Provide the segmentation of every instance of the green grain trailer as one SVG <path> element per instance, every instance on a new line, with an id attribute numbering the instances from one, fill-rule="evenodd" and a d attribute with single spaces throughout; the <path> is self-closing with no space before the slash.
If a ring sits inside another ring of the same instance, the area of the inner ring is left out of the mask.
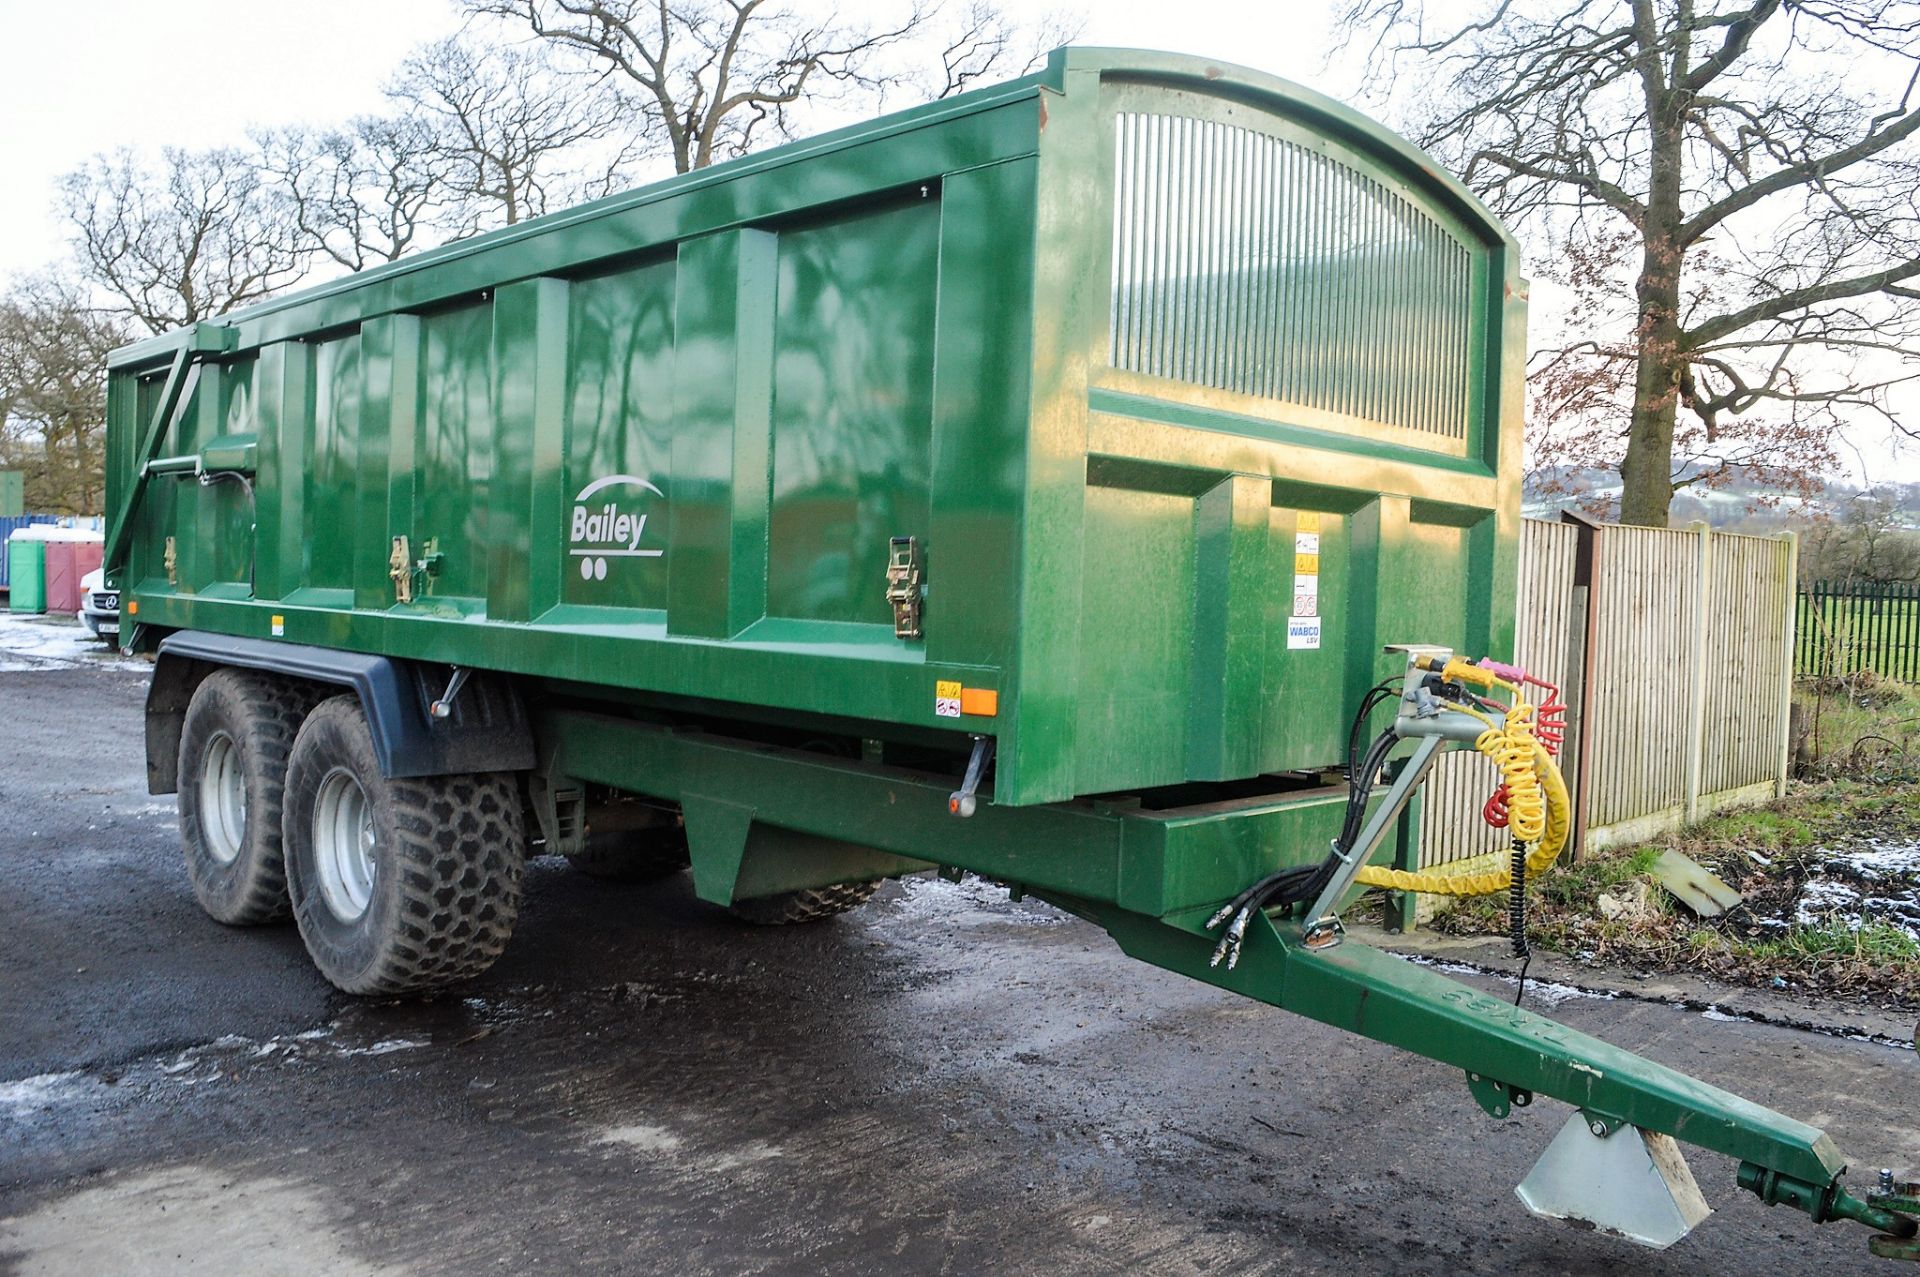
<path id="1" fill-rule="evenodd" d="M 1247 909 L 1238 964 L 1210 965 L 1218 906 L 1277 868 L 1318 865 L 1369 804 L 1343 777 L 1352 706 L 1408 659 L 1382 646 L 1415 641 L 1484 654 L 1511 650 L 1526 286 L 1513 242 L 1470 195 L 1397 137 L 1316 93 L 1243 69 L 1155 53 L 1061 50 L 1040 74 L 670 180 L 278 299 L 118 351 L 111 360 L 108 573 L 124 588 L 132 645 L 159 653 L 146 717 L 151 789 L 178 793 L 190 875 L 203 905 L 231 924 L 294 915 L 321 971 L 349 992 L 403 992 L 473 975 L 507 942 L 530 840 L 595 873 L 645 877 L 690 865 L 698 894 L 756 921 L 800 921 L 860 904 L 884 876 L 972 870 L 1098 922 L 1132 955 L 1461 1067 L 1491 1112 L 1547 1093 L 1578 1106 L 1572 1157 L 1625 1159 L 1615 1177 L 1679 1201 L 1661 1131 L 1734 1156 L 1766 1197 L 1900 1231 L 1908 1222 L 1845 1194 L 1839 1154 L 1821 1133 L 1353 942 L 1289 909 Z M 1644 1215 L 1537 1190 L 1532 1205 L 1640 1229 Z M 1405 793 L 1372 805 L 1378 835 Z"/>

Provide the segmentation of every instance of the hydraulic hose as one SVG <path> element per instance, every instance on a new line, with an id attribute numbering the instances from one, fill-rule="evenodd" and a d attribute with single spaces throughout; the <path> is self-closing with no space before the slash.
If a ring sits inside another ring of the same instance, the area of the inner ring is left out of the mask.
<path id="1" fill-rule="evenodd" d="M 1482 734 L 1475 746 L 1499 765 L 1510 789 L 1510 829 L 1517 841 L 1532 845 L 1523 860 L 1526 878 L 1542 875 L 1557 859 L 1571 831 L 1571 800 L 1563 776 L 1543 744 L 1529 733 L 1525 737 L 1530 755 L 1530 766 L 1510 739 L 1511 721 L 1504 730 L 1494 729 Z M 1513 882 L 1513 866 L 1506 851 L 1461 860 L 1433 870 L 1407 871 L 1372 865 L 1361 868 L 1356 880 L 1364 885 L 1404 891 L 1461 896 L 1494 894 L 1507 890 Z M 1532 781 L 1531 813 L 1522 818 L 1522 794 L 1528 781 Z M 1524 835 L 1534 820 L 1540 821 L 1532 839 Z"/>

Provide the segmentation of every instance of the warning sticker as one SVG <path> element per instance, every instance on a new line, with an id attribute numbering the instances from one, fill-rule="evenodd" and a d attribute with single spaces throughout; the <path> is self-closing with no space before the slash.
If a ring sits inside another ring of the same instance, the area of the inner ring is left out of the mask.
<path id="1" fill-rule="evenodd" d="M 1296 532 L 1295 552 L 1317 554 L 1319 550 L 1319 537 L 1317 533 L 1303 532 Z"/>
<path id="2" fill-rule="evenodd" d="M 1295 568 L 1296 574 L 1308 574 L 1317 575 L 1319 567 L 1319 556 L 1317 552 L 1302 552 L 1296 551 Z"/>
<path id="3" fill-rule="evenodd" d="M 1315 650 L 1320 649 L 1321 631 L 1321 620 L 1317 617 L 1298 617 L 1288 621 L 1287 648 L 1292 649 Z"/>
<path id="4" fill-rule="evenodd" d="M 1296 529 L 1300 532 L 1310 532 L 1317 533 L 1320 529 L 1320 513 L 1316 511 L 1302 511 L 1296 513 Z"/>
<path id="5" fill-rule="evenodd" d="M 1294 582 L 1292 616 L 1297 617 L 1313 617 L 1318 615 L 1317 599 L 1319 575 L 1312 573 L 1297 573 Z"/>
<path id="6" fill-rule="evenodd" d="M 958 718 L 962 715 L 961 700 L 963 688 L 959 681 L 937 680 L 936 685 L 935 710 L 936 716 Z"/>

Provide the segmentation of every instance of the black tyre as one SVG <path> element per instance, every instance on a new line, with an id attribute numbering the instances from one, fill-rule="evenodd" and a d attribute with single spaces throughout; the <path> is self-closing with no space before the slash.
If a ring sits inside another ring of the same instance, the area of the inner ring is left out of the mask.
<path id="1" fill-rule="evenodd" d="M 734 917 L 756 925 L 787 925 L 816 921 L 844 913 L 866 903 L 880 887 L 878 879 L 796 891 L 734 902 L 729 908 Z"/>
<path id="2" fill-rule="evenodd" d="M 343 695 L 322 703 L 309 715 L 294 744 L 288 768 L 285 822 L 288 885 L 299 931 L 316 966 L 331 983 L 350 994 L 395 994 L 427 990 L 468 979 L 484 971 L 505 950 L 520 908 L 524 837 L 520 792 L 512 773 L 482 773 L 425 778 L 383 778 L 358 699 Z"/>
<path id="3" fill-rule="evenodd" d="M 282 837 L 282 803 L 290 751 L 313 694 L 308 687 L 251 671 L 224 669 L 210 675 L 197 687 L 185 716 L 177 762 L 177 801 L 187 873 L 197 900 L 212 918 L 230 925 L 256 925 L 285 918 L 289 911 Z"/>

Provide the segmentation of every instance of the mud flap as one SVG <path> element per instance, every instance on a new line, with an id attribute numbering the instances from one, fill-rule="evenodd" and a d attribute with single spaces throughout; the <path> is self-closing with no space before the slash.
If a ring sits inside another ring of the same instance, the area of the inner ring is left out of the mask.
<path id="1" fill-rule="evenodd" d="M 1515 1192 L 1527 1209 L 1538 1217 L 1586 1223 L 1653 1249 L 1663 1249 L 1680 1240 L 1711 1213 L 1674 1139 L 1630 1125 L 1614 1126 L 1577 1110 L 1558 1133 Z"/>

